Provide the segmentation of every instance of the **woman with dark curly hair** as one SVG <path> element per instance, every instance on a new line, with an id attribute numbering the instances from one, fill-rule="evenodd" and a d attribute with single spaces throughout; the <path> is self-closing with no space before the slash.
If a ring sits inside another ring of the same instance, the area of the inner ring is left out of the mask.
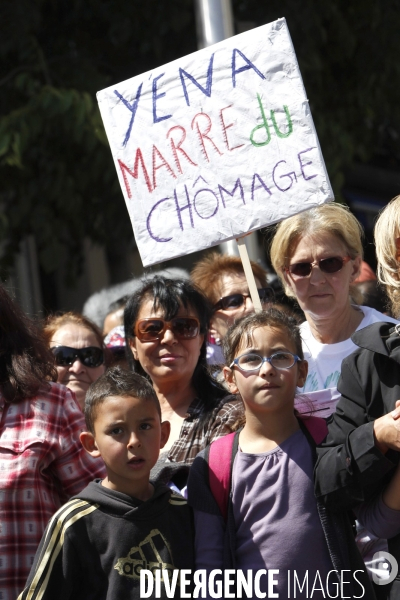
<path id="1" fill-rule="evenodd" d="M 0 598 L 15 598 L 24 587 L 39 542 L 49 519 L 66 500 L 77 493 L 93 479 L 104 475 L 103 462 L 88 455 L 80 444 L 79 436 L 85 425 L 82 413 L 75 399 L 67 388 L 55 383 L 57 374 L 52 357 L 40 333 L 32 321 L 28 319 L 4 289 L 0 286 L 0 526 Z"/>
<path id="2" fill-rule="evenodd" d="M 133 370 L 151 380 L 161 405 L 162 417 L 171 422 L 171 436 L 152 474 L 155 478 L 167 481 L 173 480 L 179 489 L 185 487 L 189 468 L 198 452 L 215 439 L 229 433 L 243 411 L 242 403 L 231 396 L 209 374 L 206 361 L 206 341 L 211 312 L 209 304 L 201 292 L 187 280 L 154 277 L 133 294 L 126 305 L 124 317 L 126 341 L 131 350 L 131 366 Z"/>

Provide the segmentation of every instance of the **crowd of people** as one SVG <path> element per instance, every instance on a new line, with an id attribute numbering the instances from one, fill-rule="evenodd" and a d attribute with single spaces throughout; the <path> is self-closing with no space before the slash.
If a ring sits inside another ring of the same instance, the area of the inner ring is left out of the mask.
<path id="1" fill-rule="evenodd" d="M 383 553 L 400 562 L 400 322 L 400 199 L 399 195 L 381 212 L 376 225 L 377 276 L 363 264 L 362 227 L 346 207 L 335 203 L 322 205 L 282 221 L 276 228 L 269 253 L 277 278 L 274 282 L 260 264 L 251 264 L 263 311 L 255 311 L 240 259 L 212 252 L 195 265 L 189 278 L 147 276 L 134 291 L 111 305 L 102 330 L 87 317 L 73 311 L 49 316 L 42 325 L 28 318 L 2 286 L 0 292 L 2 350 L 0 356 L 0 600 L 33 599 L 141 598 L 140 572 L 160 569 L 159 592 L 165 598 L 178 569 L 265 574 L 256 581 L 262 593 L 279 593 L 279 598 L 400 598 L 400 578 L 381 566 Z M 363 305 L 359 287 L 363 272 L 387 299 L 387 305 Z M 267 573 L 275 569 L 280 574 L 272 584 Z M 258 597 L 255 587 L 246 587 L 248 597 Z"/>

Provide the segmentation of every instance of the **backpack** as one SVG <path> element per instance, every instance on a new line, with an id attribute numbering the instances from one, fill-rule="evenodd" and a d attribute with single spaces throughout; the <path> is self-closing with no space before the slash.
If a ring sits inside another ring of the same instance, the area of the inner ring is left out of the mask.
<path id="1" fill-rule="evenodd" d="M 232 470 L 233 463 L 238 447 L 238 442 L 239 432 L 234 432 L 216 440 L 210 445 L 208 458 L 209 480 L 210 490 L 216 502 L 225 521 L 227 517 L 229 498 L 231 486 Z M 309 416 L 305 417 L 299 417 L 313 439 L 316 445 L 322 442 L 325 438 L 328 432 L 327 425 L 325 419 L 318 417 Z"/>

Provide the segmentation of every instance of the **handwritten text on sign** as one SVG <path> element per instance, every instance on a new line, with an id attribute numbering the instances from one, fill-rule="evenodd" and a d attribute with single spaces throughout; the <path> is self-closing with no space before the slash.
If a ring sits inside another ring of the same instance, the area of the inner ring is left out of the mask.
<path id="1" fill-rule="evenodd" d="M 140 253 L 145 266 L 212 246 L 275 222 L 313 206 L 333 199 L 332 193 L 309 108 L 295 54 L 284 18 L 273 23 L 242 34 L 99 92 L 99 104 Z"/>

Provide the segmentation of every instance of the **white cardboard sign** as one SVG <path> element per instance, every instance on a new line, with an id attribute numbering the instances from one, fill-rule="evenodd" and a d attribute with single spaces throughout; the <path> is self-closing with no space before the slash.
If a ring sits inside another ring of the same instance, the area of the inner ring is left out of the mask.
<path id="1" fill-rule="evenodd" d="M 96 94 L 143 265 L 147 266 L 212 246 L 284 219 L 289 216 L 334 199 L 315 130 L 297 61 L 285 19 L 280 20 L 239 35 L 103 90 Z"/>

